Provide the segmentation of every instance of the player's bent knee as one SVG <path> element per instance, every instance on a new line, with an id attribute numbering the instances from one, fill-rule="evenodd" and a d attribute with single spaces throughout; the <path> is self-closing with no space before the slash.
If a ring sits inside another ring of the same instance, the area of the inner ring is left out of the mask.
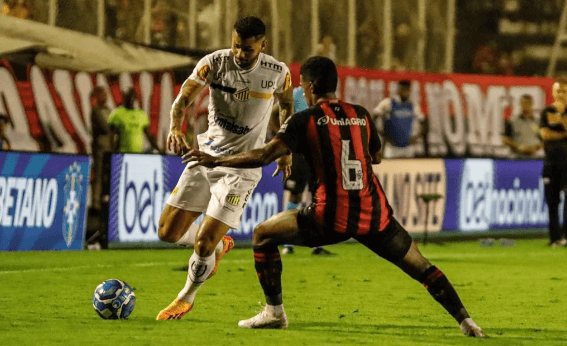
<path id="1" fill-rule="evenodd" d="M 268 245 L 272 243 L 272 239 L 268 231 L 268 227 L 266 227 L 265 223 L 261 223 L 254 228 L 252 239 L 252 245 L 255 247 Z"/>
<path id="2" fill-rule="evenodd" d="M 212 234 L 198 234 L 196 239 L 194 248 L 198 255 L 203 256 L 207 256 L 211 255 L 214 251 L 217 244 L 215 236 Z"/>

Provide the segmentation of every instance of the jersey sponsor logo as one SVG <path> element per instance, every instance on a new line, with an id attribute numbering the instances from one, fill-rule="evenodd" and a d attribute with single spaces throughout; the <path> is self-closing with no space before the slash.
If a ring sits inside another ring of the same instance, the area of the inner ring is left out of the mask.
<path id="1" fill-rule="evenodd" d="M 278 64 L 267 62 L 262 60 L 261 62 L 260 60 L 260 66 L 263 68 L 279 72 L 281 72 L 283 71 L 283 67 Z"/>
<path id="2" fill-rule="evenodd" d="M 344 126 L 353 126 L 351 125 L 366 126 L 367 124 L 366 119 L 355 118 L 349 119 L 351 118 L 337 119 L 328 117 L 330 116 L 325 115 L 325 116 L 318 119 L 317 121 L 317 125 L 322 126 L 324 126 L 330 123 L 333 125 Z"/>
<path id="3" fill-rule="evenodd" d="M 216 114 L 214 120 L 217 125 L 226 130 L 235 134 L 242 135 L 249 133 L 252 130 L 247 126 L 241 126 L 232 121 L 225 119 L 222 118 L 217 115 Z"/>
<path id="4" fill-rule="evenodd" d="M 216 64 L 219 64 L 223 62 L 223 61 L 227 61 L 231 58 L 228 56 L 218 56 L 220 57 L 216 57 L 212 58 L 212 62 Z"/>
<path id="5" fill-rule="evenodd" d="M 199 77 L 202 81 L 206 81 L 207 78 L 210 70 L 210 67 L 207 65 L 205 65 L 201 67 L 197 73 L 198 79 Z"/>
<path id="6" fill-rule="evenodd" d="M 250 97 L 250 91 L 248 87 L 247 87 L 239 89 L 240 90 L 235 91 L 233 95 L 236 100 L 243 102 L 247 101 Z"/>
<path id="7" fill-rule="evenodd" d="M 231 194 L 229 195 L 227 195 L 226 200 L 229 204 L 236 206 L 238 206 L 240 201 L 240 197 L 239 195 Z"/>
<path id="8" fill-rule="evenodd" d="M 262 80 L 261 83 L 261 87 L 265 89 L 274 89 L 275 87 L 275 83 L 274 81 Z"/>

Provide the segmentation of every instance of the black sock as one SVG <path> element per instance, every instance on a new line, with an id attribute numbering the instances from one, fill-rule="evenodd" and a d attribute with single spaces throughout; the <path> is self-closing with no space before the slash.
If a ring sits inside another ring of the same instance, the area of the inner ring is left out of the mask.
<path id="1" fill-rule="evenodd" d="M 254 253 L 255 269 L 266 298 L 266 303 L 269 305 L 278 305 L 282 304 L 282 293 L 281 278 L 282 266 L 281 257 L 277 246 L 265 246 L 261 247 L 254 247 Z"/>
<path id="2" fill-rule="evenodd" d="M 435 300 L 441 304 L 457 321 L 460 324 L 464 319 L 469 317 L 469 316 L 460 299 L 456 291 L 442 271 L 434 266 L 430 266 L 421 276 L 419 280 L 424 286 Z"/>

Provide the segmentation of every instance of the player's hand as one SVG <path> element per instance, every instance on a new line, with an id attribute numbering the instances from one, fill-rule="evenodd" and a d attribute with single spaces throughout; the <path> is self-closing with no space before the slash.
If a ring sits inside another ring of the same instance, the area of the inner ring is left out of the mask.
<path id="1" fill-rule="evenodd" d="M 167 149 L 174 152 L 177 155 L 185 151 L 190 149 L 190 147 L 186 140 L 184 133 L 180 130 L 176 129 L 171 129 L 168 135 L 167 142 Z"/>
<path id="2" fill-rule="evenodd" d="M 291 173 L 292 155 L 291 154 L 282 156 L 276 160 L 277 166 L 276 170 L 275 171 L 272 176 L 274 177 L 278 175 L 280 171 L 281 172 L 283 173 L 282 180 L 283 181 L 284 181 L 289 177 Z"/>
<path id="3" fill-rule="evenodd" d="M 196 166 L 201 165 L 208 168 L 212 168 L 217 167 L 216 158 L 206 153 L 200 151 L 196 149 L 192 149 L 186 153 L 182 157 L 182 164 L 194 163 L 189 167 L 191 168 Z"/>

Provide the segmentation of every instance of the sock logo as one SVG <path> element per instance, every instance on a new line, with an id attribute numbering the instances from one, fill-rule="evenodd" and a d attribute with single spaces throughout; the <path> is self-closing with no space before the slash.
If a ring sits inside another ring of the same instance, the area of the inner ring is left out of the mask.
<path id="1" fill-rule="evenodd" d="M 198 277 L 199 277 L 203 275 L 207 269 L 207 264 L 199 265 L 195 262 L 194 261 L 191 265 L 191 270 L 196 279 Z"/>

